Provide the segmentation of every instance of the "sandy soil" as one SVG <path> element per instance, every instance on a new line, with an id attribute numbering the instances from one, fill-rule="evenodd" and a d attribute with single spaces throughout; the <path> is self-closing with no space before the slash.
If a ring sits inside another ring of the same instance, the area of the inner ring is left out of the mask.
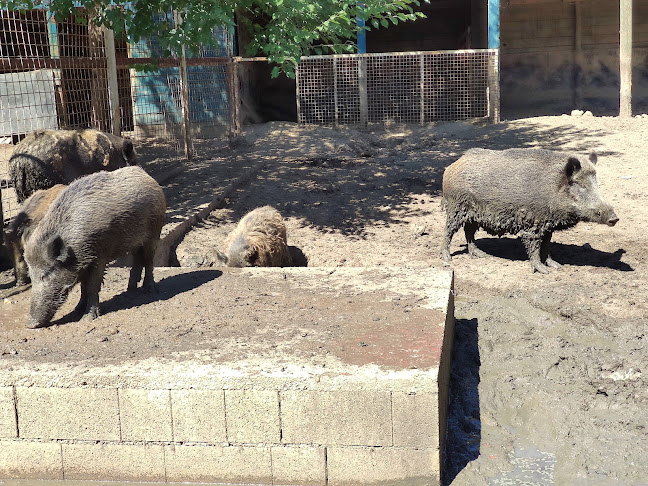
<path id="1" fill-rule="evenodd" d="M 624 485 L 648 484 L 648 307 L 646 238 L 641 229 L 648 224 L 646 184 L 648 167 L 643 161 L 644 141 L 648 139 L 648 120 L 566 116 L 523 119 L 497 124 L 450 123 L 424 127 L 387 127 L 374 130 L 303 128 L 282 122 L 251 127 L 226 150 L 219 141 L 217 160 L 237 158 L 248 163 L 265 157 L 267 165 L 257 178 L 238 190 L 224 209 L 217 210 L 184 238 L 175 251 L 181 266 L 206 267 L 214 265 L 214 253 L 241 216 L 258 205 L 272 204 L 285 216 L 290 244 L 307 258 L 309 266 L 441 266 L 439 252 L 445 217 L 440 204 L 442 171 L 468 148 L 540 147 L 599 154 L 599 192 L 613 205 L 621 221 L 614 228 L 586 223 L 553 236 L 552 257 L 564 266 L 548 275 L 533 274 L 520 241 L 516 237 L 495 238 L 479 231 L 476 242 L 489 256 L 474 260 L 466 254 L 462 231 L 456 235 L 451 248 L 456 279 L 456 343 L 453 360 L 446 480 L 451 485 L 507 484 Z M 202 157 L 208 159 L 209 146 Z"/>

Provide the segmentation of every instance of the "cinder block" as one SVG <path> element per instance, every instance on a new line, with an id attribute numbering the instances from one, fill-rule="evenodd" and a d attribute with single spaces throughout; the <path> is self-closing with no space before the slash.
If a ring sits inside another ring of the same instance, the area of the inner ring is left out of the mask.
<path id="1" fill-rule="evenodd" d="M 40 442 L 1 440 L 0 445 L 0 479 L 30 479 L 63 480 L 63 471 L 60 444 L 55 442 Z"/>
<path id="2" fill-rule="evenodd" d="M 225 390 L 225 403 L 228 441 L 233 444 L 260 443 L 280 443 L 280 431 L 279 400 L 277 391 L 257 390 Z"/>
<path id="3" fill-rule="evenodd" d="M 325 447 L 299 446 L 275 446 L 271 448 L 272 464 L 273 485 L 294 485 L 298 484 L 302 486 L 324 486 L 326 483 L 326 468 Z"/>
<path id="4" fill-rule="evenodd" d="M 272 484 L 271 456 L 269 447 L 241 446 L 208 446 L 204 445 L 186 446 L 165 446 L 166 468 L 167 482 L 209 482 L 214 483 L 221 482 L 231 484 Z"/>
<path id="5" fill-rule="evenodd" d="M 17 387 L 16 391 L 19 432 L 20 438 L 99 440 L 120 440 L 117 389 L 73 388 L 68 389 L 56 388 L 29 388 Z"/>
<path id="6" fill-rule="evenodd" d="M 112 444 L 103 444 L 63 444 L 62 449 L 63 466 L 66 480 L 148 481 L 164 481 L 165 476 L 164 450 L 162 445 Z"/>
<path id="7" fill-rule="evenodd" d="M 127 441 L 173 441 L 170 390 L 119 389 L 119 406 L 121 425 L 122 440 Z"/>
<path id="8" fill-rule="evenodd" d="M 355 486 L 373 484 L 396 486 L 440 486 L 439 455 L 437 449 L 385 448 L 345 447 L 327 448 L 328 480 L 330 486 Z"/>
<path id="9" fill-rule="evenodd" d="M 394 392 L 392 396 L 393 414 L 393 432 L 394 446 L 421 448 L 439 448 L 439 431 L 438 394 L 428 393 L 411 394 Z"/>
<path id="10" fill-rule="evenodd" d="M 171 390 L 173 425 L 173 433 L 175 442 L 202 442 L 214 444 L 227 442 L 225 423 L 225 403 L 223 390 Z"/>
<path id="11" fill-rule="evenodd" d="M 286 391 L 280 394 L 281 404 L 282 441 L 287 444 L 351 445 L 384 446 L 392 446 L 391 396 L 389 392 L 355 391 L 334 391 L 330 392 L 308 391 Z"/>
<path id="12" fill-rule="evenodd" d="M 17 437 L 17 429 L 14 405 L 13 396 L 13 391 L 12 387 L 0 387 L 0 437 L 9 438 L 13 438 Z"/>

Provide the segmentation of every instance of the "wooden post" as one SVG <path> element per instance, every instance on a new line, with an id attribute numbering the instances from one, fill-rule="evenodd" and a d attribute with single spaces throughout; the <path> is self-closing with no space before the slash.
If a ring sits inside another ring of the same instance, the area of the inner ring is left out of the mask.
<path id="1" fill-rule="evenodd" d="M 92 68 L 87 71 L 90 76 L 90 92 L 91 120 L 92 125 L 102 131 L 109 131 L 109 127 L 111 114 L 109 106 L 108 94 L 106 89 L 107 79 L 102 68 Z M 100 56 L 101 48 L 105 48 L 103 31 L 100 27 L 94 24 L 91 20 L 94 15 L 93 11 L 88 11 L 88 30 L 90 54 L 91 58 L 96 58 Z"/>
<path id="2" fill-rule="evenodd" d="M 362 127 L 366 127 L 368 123 L 368 107 L 367 84 L 367 59 L 365 55 L 360 55 L 358 59 L 358 74 L 359 96 L 360 120 L 360 124 Z"/>
<path id="3" fill-rule="evenodd" d="M 332 60 L 333 66 L 333 79 L 334 101 L 334 108 L 335 126 L 339 126 L 339 114 L 338 91 L 338 85 L 337 81 L 338 69 L 337 57 L 335 55 Z"/>
<path id="4" fill-rule="evenodd" d="M 237 136 L 241 133 L 240 106 L 240 86 L 238 72 L 238 59 L 234 58 L 226 65 L 226 71 L 228 95 L 229 115 L 229 137 L 231 138 Z"/>
<path id="5" fill-rule="evenodd" d="M 632 0 L 620 0 L 620 98 L 620 117 L 632 117 Z"/>
<path id="6" fill-rule="evenodd" d="M 500 27 L 500 0 L 488 0 L 488 48 L 496 50 L 494 58 L 489 56 L 488 66 L 489 65 L 488 75 L 489 77 L 489 118 L 492 123 L 499 123 L 500 119 L 500 81 L 499 77 Z"/>
<path id="7" fill-rule="evenodd" d="M 181 106 L 183 114 L 183 129 L 185 154 L 186 160 L 191 160 L 192 154 L 191 130 L 189 112 L 189 92 L 187 78 L 186 50 L 184 42 L 181 47 L 179 72 L 180 76 L 180 84 Z M 182 23 L 182 17 L 180 13 L 175 10 L 174 15 L 176 26 L 180 26 Z"/>
<path id="8" fill-rule="evenodd" d="M 420 69 L 420 78 L 419 82 L 420 96 L 420 123 L 422 126 L 425 122 L 425 55 L 421 53 L 419 57 Z"/>
<path id="9" fill-rule="evenodd" d="M 112 125 L 112 133 L 117 136 L 121 136 L 121 126 L 118 83 L 114 35 L 113 31 L 103 26 L 104 42 L 107 62 L 108 86 L 109 101 Z"/>
<path id="10" fill-rule="evenodd" d="M 581 109 L 582 101 L 582 78 L 581 74 L 584 68 L 584 59 L 582 47 L 582 13 L 581 2 L 579 1 L 574 3 L 574 57 L 574 65 L 573 80 L 574 84 L 573 89 L 573 109 Z"/>
<path id="11" fill-rule="evenodd" d="M 500 0 L 488 0 L 488 49 L 500 49 Z"/>

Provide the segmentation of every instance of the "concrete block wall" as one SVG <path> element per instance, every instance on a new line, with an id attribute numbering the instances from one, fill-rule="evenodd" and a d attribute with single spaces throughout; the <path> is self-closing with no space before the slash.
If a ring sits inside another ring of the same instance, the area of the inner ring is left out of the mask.
<path id="1" fill-rule="evenodd" d="M 383 481 L 409 481 L 416 478 L 427 478 L 425 484 L 439 482 L 439 406 L 437 393 L 376 392 L 372 391 L 247 390 L 166 390 L 26 387 L 0 387 L 0 478 L 16 478 L 196 482 L 324 485 L 329 484 L 357 484 L 359 476 L 369 483 Z"/>
<path id="2" fill-rule="evenodd" d="M 186 309 L 181 320 L 204 311 L 190 303 L 214 297 L 215 289 L 241 278 L 251 289 L 290 282 L 289 296 L 304 291 L 303 299 L 316 294 L 341 307 L 332 309 L 330 316 L 345 316 L 344 336 L 329 347 L 331 351 L 314 356 L 296 353 L 284 342 L 285 352 L 235 354 L 225 340 L 218 345 L 222 360 L 215 359 L 213 350 L 172 359 L 168 354 L 130 362 L 101 361 L 101 347 L 94 362 L 0 362 L 0 479 L 89 480 L 326 486 L 377 485 L 438 486 L 445 432 L 450 356 L 454 326 L 451 272 L 416 268 L 380 269 L 259 269 L 225 273 L 212 285 L 203 283 L 186 302 L 180 293 L 171 304 Z M 363 295 L 375 300 L 377 309 L 386 299 L 403 297 L 420 305 L 400 314 L 397 306 L 373 320 L 363 304 L 361 317 L 345 308 L 349 300 L 339 295 Z M 291 324 L 272 320 L 258 323 L 261 336 L 265 329 L 281 326 L 287 336 L 301 334 L 308 322 L 318 323 L 306 308 L 302 317 Z M 123 321 L 140 318 L 135 308 L 124 311 Z M 184 272 L 173 268 L 167 274 Z"/>

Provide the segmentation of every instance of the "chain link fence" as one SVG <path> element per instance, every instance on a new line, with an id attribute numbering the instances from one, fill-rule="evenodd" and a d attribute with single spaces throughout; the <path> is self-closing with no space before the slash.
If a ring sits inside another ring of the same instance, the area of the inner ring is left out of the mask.
<path id="1" fill-rule="evenodd" d="M 91 15 L 80 9 L 84 22 L 73 16 L 58 22 L 48 10 L 35 9 L 22 12 L 0 9 L 0 189 L 5 220 L 17 214 L 18 208 L 9 180 L 7 163 L 15 145 L 27 134 L 36 129 L 93 128 L 130 137 L 142 142 L 163 142 L 177 158 L 190 155 L 193 150 L 191 137 L 210 137 L 227 129 L 229 122 L 227 64 L 232 57 L 233 39 L 229 30 L 216 28 L 213 32 L 215 47 L 204 48 L 194 57 L 162 57 L 162 50 L 155 38 L 136 43 L 114 38 L 111 32 L 86 21 Z M 172 13 L 160 19 L 168 22 L 176 22 Z"/>
<path id="2" fill-rule="evenodd" d="M 390 122 L 405 123 L 420 123 L 481 118 L 489 118 L 494 121 L 499 121 L 499 69 L 498 50 L 477 50 L 318 56 L 303 57 L 298 68 L 298 121 L 303 124 L 334 125 L 361 125 Z"/>

